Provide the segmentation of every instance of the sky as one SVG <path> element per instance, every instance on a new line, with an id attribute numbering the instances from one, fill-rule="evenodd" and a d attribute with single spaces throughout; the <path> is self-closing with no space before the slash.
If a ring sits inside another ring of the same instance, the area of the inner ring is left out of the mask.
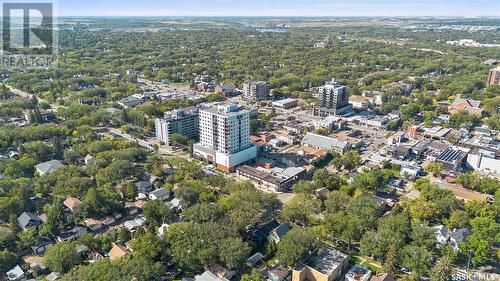
<path id="1" fill-rule="evenodd" d="M 500 17 L 500 0 L 249 0 L 245 1 L 233 0 L 57 0 L 60 16 L 495 16 Z"/>

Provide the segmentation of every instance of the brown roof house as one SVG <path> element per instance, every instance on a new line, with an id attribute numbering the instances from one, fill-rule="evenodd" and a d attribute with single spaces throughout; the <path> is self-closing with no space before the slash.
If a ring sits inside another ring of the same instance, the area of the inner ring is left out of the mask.
<path id="1" fill-rule="evenodd" d="M 112 261 L 125 256 L 131 254 L 131 252 L 124 246 L 116 244 L 113 244 L 113 246 L 108 255 Z"/>
<path id="2" fill-rule="evenodd" d="M 459 96 L 461 95 L 457 95 L 454 102 L 450 105 L 449 110 L 448 110 L 450 114 L 454 114 L 459 112 L 462 111 L 466 111 L 470 114 L 478 115 L 482 115 L 483 111 L 484 110 L 479 107 L 481 106 L 481 102 L 477 100 L 469 99 L 470 98 L 464 99 Z"/>
<path id="3" fill-rule="evenodd" d="M 63 202 L 64 206 L 65 206 L 74 214 L 78 213 L 77 212 L 77 208 L 81 203 L 81 201 L 77 198 L 71 197 L 67 197 Z"/>

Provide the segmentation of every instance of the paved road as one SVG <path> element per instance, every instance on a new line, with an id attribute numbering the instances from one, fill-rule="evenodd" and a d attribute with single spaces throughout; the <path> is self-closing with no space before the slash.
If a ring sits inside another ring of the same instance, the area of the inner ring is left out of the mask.
<path id="1" fill-rule="evenodd" d="M 109 136 L 113 137 L 113 135 L 121 137 L 124 139 L 138 143 L 142 147 L 152 152 L 156 152 L 155 145 L 159 147 L 157 151 L 160 154 L 164 156 L 174 156 L 178 157 L 189 158 L 189 153 L 172 151 L 172 149 L 168 147 L 160 145 L 157 140 L 152 139 L 148 140 L 139 139 L 132 136 L 128 134 L 124 133 L 119 130 L 115 128 L 107 128 Z"/>
<path id="2" fill-rule="evenodd" d="M 8 85 L 7 86 L 10 90 L 10 91 L 19 96 L 32 99 L 34 95 L 18 89 L 12 87 Z M 57 109 L 61 107 L 62 106 L 60 106 L 53 104 L 50 103 L 44 99 L 37 96 L 35 97 L 37 98 L 39 103 L 46 103 L 50 105 L 52 110 L 57 111 Z"/>

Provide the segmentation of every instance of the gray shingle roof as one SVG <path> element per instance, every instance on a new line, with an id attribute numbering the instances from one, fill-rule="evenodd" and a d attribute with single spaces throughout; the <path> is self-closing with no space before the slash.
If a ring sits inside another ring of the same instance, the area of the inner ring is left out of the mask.
<path id="1" fill-rule="evenodd" d="M 39 217 L 32 213 L 27 212 L 23 212 L 18 218 L 17 220 L 20 226 L 24 229 L 25 229 L 28 227 L 29 227 L 30 222 L 34 222 L 40 224 L 42 223 L 42 221 Z"/>
<path id="2" fill-rule="evenodd" d="M 60 161 L 56 160 L 49 160 L 51 161 L 44 162 L 37 165 L 35 167 L 38 171 L 44 174 L 48 174 L 51 173 L 64 166 Z"/>

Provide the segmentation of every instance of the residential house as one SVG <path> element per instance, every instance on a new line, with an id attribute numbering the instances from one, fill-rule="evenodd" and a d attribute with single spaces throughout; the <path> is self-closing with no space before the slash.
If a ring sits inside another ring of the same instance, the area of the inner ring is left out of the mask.
<path id="1" fill-rule="evenodd" d="M 126 227 L 129 231 L 133 231 L 132 232 L 136 230 L 144 224 L 146 220 L 144 216 L 142 215 L 138 215 L 132 220 L 127 221 L 124 223 L 124 227 Z"/>
<path id="2" fill-rule="evenodd" d="M 170 225 L 166 223 L 164 223 L 157 229 L 158 235 L 158 236 L 163 237 Z"/>
<path id="3" fill-rule="evenodd" d="M 167 205 L 169 206 L 171 210 L 174 210 L 174 212 L 180 212 L 182 208 L 180 199 L 176 198 L 174 198 L 170 201 L 169 201 Z"/>
<path id="4" fill-rule="evenodd" d="M 51 161 L 44 162 L 39 164 L 35 166 L 36 171 L 41 175 L 46 175 L 54 172 L 60 168 L 64 167 L 64 165 L 58 160 L 49 160 Z"/>
<path id="5" fill-rule="evenodd" d="M 259 252 L 257 252 L 247 259 L 246 264 L 248 267 L 252 268 L 256 268 L 260 265 L 262 264 L 263 254 Z"/>
<path id="6" fill-rule="evenodd" d="M 195 281 L 229 281 L 228 279 L 224 278 L 222 278 L 213 273 L 208 270 L 207 270 L 200 275 L 196 275 L 194 278 Z"/>
<path id="7" fill-rule="evenodd" d="M 6 272 L 6 273 L 8 280 L 14 281 L 21 280 L 26 280 L 25 273 L 19 265 L 16 265 L 14 268 Z"/>
<path id="8" fill-rule="evenodd" d="M 483 111 L 484 110 L 479 107 L 481 106 L 481 102 L 477 100 L 469 99 L 470 98 L 464 99 L 459 96 L 461 95 L 457 95 L 454 102 L 451 104 L 448 110 L 451 115 L 455 114 L 459 112 L 464 111 L 468 112 L 470 114 L 478 115 L 482 115 Z"/>
<path id="9" fill-rule="evenodd" d="M 47 237 L 40 237 L 39 241 L 30 247 L 34 254 L 36 255 L 40 255 L 44 253 L 47 249 L 53 245 L 52 240 Z"/>
<path id="10" fill-rule="evenodd" d="M 410 179 L 412 180 L 416 178 L 421 174 L 422 170 L 423 169 L 419 166 L 409 165 L 403 165 L 401 166 L 400 175 L 408 179 Z"/>
<path id="11" fill-rule="evenodd" d="M 355 265 L 346 273 L 345 277 L 345 281 L 369 281 L 371 276 L 371 271 L 369 270 L 365 267 L 357 265 Z"/>
<path id="12" fill-rule="evenodd" d="M 51 273 L 44 278 L 48 281 L 54 281 L 62 277 L 63 275 L 62 273 L 58 272 L 53 272 Z"/>
<path id="13" fill-rule="evenodd" d="M 133 215 L 137 214 L 139 210 L 137 206 L 136 207 L 135 202 L 126 202 L 125 204 L 124 211 L 126 215 Z"/>
<path id="14" fill-rule="evenodd" d="M 436 235 L 436 239 L 439 247 L 440 246 L 447 244 L 451 246 L 455 252 L 460 251 L 459 246 L 462 243 L 466 242 L 467 237 L 471 234 L 471 230 L 469 228 L 453 229 L 451 232 L 445 225 L 439 225 L 434 227 Z"/>
<path id="15" fill-rule="evenodd" d="M 131 254 L 131 252 L 124 246 L 113 243 L 113 246 L 108 255 L 111 260 L 115 260 L 120 258 Z"/>
<path id="16" fill-rule="evenodd" d="M 54 112 L 52 110 L 38 109 L 41 119 L 40 121 L 45 123 L 46 122 L 50 122 L 56 120 L 56 116 Z M 24 110 L 22 113 L 24 118 L 29 125 L 33 120 L 32 121 L 32 117 L 35 113 L 35 111 L 31 110 Z"/>
<path id="17" fill-rule="evenodd" d="M 89 154 L 88 154 L 84 157 L 84 161 L 85 165 L 89 165 L 91 162 L 93 158 L 93 156 Z"/>
<path id="18" fill-rule="evenodd" d="M 85 219 L 84 222 L 91 231 L 97 231 L 103 228 L 104 226 L 104 224 L 99 220 L 94 219 L 92 218 L 88 218 L 90 219 Z"/>
<path id="19" fill-rule="evenodd" d="M 57 241 L 61 242 L 63 241 L 67 241 L 79 239 L 81 237 L 86 233 L 88 232 L 86 227 L 78 225 L 72 229 L 68 231 L 64 231 L 60 233 L 57 237 Z"/>
<path id="20" fill-rule="evenodd" d="M 205 265 L 205 270 L 212 272 L 220 278 L 228 279 L 229 280 L 233 278 L 236 274 L 236 271 L 232 270 L 229 269 L 217 263 L 211 262 L 210 262 Z"/>
<path id="21" fill-rule="evenodd" d="M 252 232 L 251 237 L 253 240 L 260 244 L 265 242 L 273 230 L 280 226 L 280 225 L 276 219 L 273 219 L 260 226 L 255 230 Z"/>
<path id="22" fill-rule="evenodd" d="M 138 181 L 134 183 L 135 189 L 136 187 L 137 192 L 141 193 L 145 193 L 151 191 L 152 189 L 152 183 L 148 181 Z"/>
<path id="23" fill-rule="evenodd" d="M 400 81 L 398 82 L 392 82 L 388 84 L 383 87 L 383 90 L 399 94 L 407 94 L 411 92 L 413 88 L 413 85 Z"/>
<path id="24" fill-rule="evenodd" d="M 103 225 L 108 226 L 109 226 L 116 222 L 116 219 L 112 216 L 107 216 L 103 218 L 102 217 L 101 221 Z"/>
<path id="25" fill-rule="evenodd" d="M 26 230 L 30 228 L 31 227 L 36 227 L 42 224 L 43 224 L 43 222 L 41 218 L 36 215 L 32 213 L 27 212 L 23 212 L 17 219 L 18 222 L 20 226 L 23 230 Z"/>
<path id="26" fill-rule="evenodd" d="M 81 201 L 77 198 L 72 197 L 68 197 L 63 201 L 63 205 L 67 207 L 70 211 L 71 213 L 75 214 L 77 213 L 77 209 L 80 204 L 81 206 Z"/>
<path id="27" fill-rule="evenodd" d="M 288 225 L 288 224 L 284 223 L 286 224 L 282 224 L 271 231 L 271 232 L 268 236 L 268 241 L 277 244 L 281 241 L 281 239 L 290 229 Z"/>
<path id="28" fill-rule="evenodd" d="M 169 197 L 170 199 L 171 191 L 165 188 L 159 188 L 161 189 L 157 189 L 149 193 L 149 199 L 152 200 L 158 200 L 163 201 L 168 199 Z"/>
<path id="29" fill-rule="evenodd" d="M 292 281 L 339 281 L 343 279 L 343 274 L 348 266 L 348 256 L 345 254 L 338 251 L 332 247 L 324 246 L 311 255 L 302 263 L 293 269 L 292 276 Z"/>

